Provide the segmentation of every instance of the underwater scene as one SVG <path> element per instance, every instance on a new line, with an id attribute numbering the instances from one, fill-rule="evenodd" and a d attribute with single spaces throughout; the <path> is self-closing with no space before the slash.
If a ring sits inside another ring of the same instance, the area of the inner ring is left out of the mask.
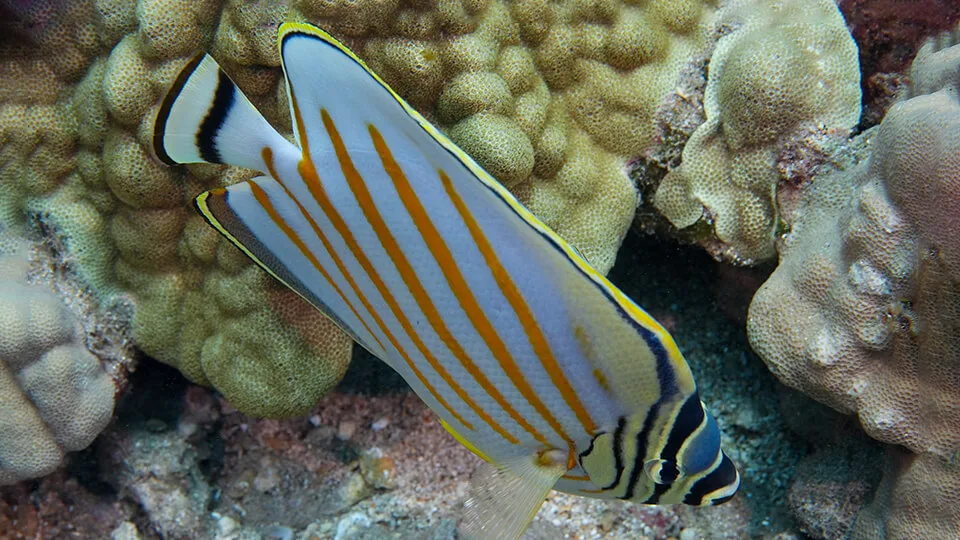
<path id="1" fill-rule="evenodd" d="M 0 539 L 337 539 L 960 539 L 960 0 L 0 0 Z"/>

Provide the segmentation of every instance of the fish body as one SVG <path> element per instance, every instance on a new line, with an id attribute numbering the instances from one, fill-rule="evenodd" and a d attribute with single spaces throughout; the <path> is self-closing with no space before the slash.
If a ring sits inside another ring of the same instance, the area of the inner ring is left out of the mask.
<path id="1" fill-rule="evenodd" d="M 653 503 L 719 504 L 733 496 L 740 482 L 735 466 L 721 451 L 718 426 L 700 402 L 691 372 L 670 334 L 584 260 L 579 253 L 535 217 L 500 184 L 396 94 L 351 51 L 322 30 L 307 24 L 285 23 L 278 38 L 296 139 L 293 144 L 272 128 L 209 55 L 197 57 L 183 70 L 161 106 L 155 127 L 155 155 L 168 164 L 202 162 L 230 164 L 261 171 L 264 176 L 201 194 L 195 204 L 205 219 L 265 269 L 327 315 L 362 346 L 397 370 L 456 438 L 491 464 L 466 504 L 466 529 L 481 537 L 519 536 L 551 488 L 578 495 Z"/>

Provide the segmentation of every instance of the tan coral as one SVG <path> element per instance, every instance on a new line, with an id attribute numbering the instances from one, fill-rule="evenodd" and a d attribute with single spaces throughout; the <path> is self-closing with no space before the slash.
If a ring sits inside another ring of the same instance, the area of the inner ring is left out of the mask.
<path id="1" fill-rule="evenodd" d="M 960 104 L 952 92 L 942 90 L 903 101 L 891 109 L 871 141 L 871 159 L 846 171 L 818 179 L 807 203 L 798 211 L 799 218 L 781 246 L 781 264 L 753 300 L 747 328 L 752 346 L 782 381 L 843 412 L 856 412 L 867 433 L 879 440 L 951 460 L 960 449 L 960 321 L 955 309 L 960 302 L 960 231 L 956 220 L 960 207 Z M 942 60 L 924 52 L 917 63 Z"/>
<path id="2" fill-rule="evenodd" d="M 194 174 L 163 166 L 149 154 L 154 118 L 160 98 L 189 57 L 210 46 L 217 33 L 239 23 L 245 31 L 259 30 L 266 14 L 243 2 L 230 3 L 227 12 L 219 0 L 184 3 L 165 0 L 143 0 L 135 3 L 89 0 L 71 3 L 68 10 L 38 2 L 58 24 L 42 26 L 15 50 L 3 51 L 4 82 L 0 86 L 0 157 L 0 218 L 10 227 L 22 230 L 25 216 L 36 216 L 64 247 L 74 269 L 106 305 L 127 293 L 134 299 L 133 334 L 138 346 L 145 352 L 180 369 L 194 381 L 215 385 L 238 407 L 252 414 L 283 416 L 305 411 L 342 376 L 350 357 L 351 341 L 328 321 L 309 318 L 313 325 L 290 325 L 285 316 L 301 300 L 268 277 L 204 223 L 191 209 L 191 200 L 202 191 L 250 177 L 248 172 L 214 167 L 196 168 Z M 263 60 L 260 56 L 236 48 L 232 64 Z M 63 48 L 84 54 L 63 59 L 57 58 Z M 270 49 L 275 50 L 275 28 L 267 30 Z M 267 78 L 274 97 L 279 74 Z M 277 111 L 286 106 L 275 99 Z"/>
<path id="3" fill-rule="evenodd" d="M 161 95 L 192 54 L 208 49 L 280 131 L 290 133 L 290 121 L 275 42 L 277 26 L 291 17 L 322 24 L 346 40 L 411 102 L 437 121 L 603 271 L 609 268 L 638 201 L 624 168 L 626 158 L 640 154 L 653 136 L 651 116 L 685 62 L 702 51 L 713 4 L 701 1 L 593 4 L 571 0 L 560 3 L 492 0 L 405 2 L 398 0 L 316 2 L 309 0 L 285 3 L 212 0 L 186 3 L 169 0 L 82 0 L 65 5 L 41 1 L 19 16 L 56 23 L 30 26 L 23 44 L 2 54 L 0 93 L 0 219 L 10 227 L 23 228 L 26 216 L 36 216 L 66 249 L 76 271 L 105 300 L 129 292 L 135 301 L 134 337 L 139 347 L 198 382 L 213 384 L 239 408 L 252 414 L 287 415 L 304 411 L 341 376 L 349 359 L 350 341 L 324 319 L 292 317 L 307 312 L 300 300 L 264 275 L 193 213 L 189 203 L 200 191 L 249 178 L 249 172 L 210 166 L 164 168 L 149 155 L 153 122 Z"/>
<path id="4" fill-rule="evenodd" d="M 717 17 L 716 27 L 730 32 L 719 39 L 710 63 L 705 98 L 706 121 L 694 133 L 683 151 L 683 164 L 665 177 L 655 195 L 655 206 L 679 229 L 690 227 L 705 217 L 712 223 L 716 237 L 731 249 L 725 250 L 739 263 L 773 257 L 777 216 L 775 190 L 780 177 L 774 162 L 781 149 L 792 141 L 824 127 L 843 135 L 858 122 L 860 110 L 860 93 L 857 49 L 834 2 L 829 0 L 760 2 L 753 0 L 738 0 L 725 3 Z"/>
<path id="5" fill-rule="evenodd" d="M 960 45 L 939 49 L 957 43 L 960 34 L 929 43 L 920 50 L 911 73 L 915 84 L 887 114 L 881 125 L 855 140 L 855 152 L 838 171 L 818 177 L 797 210 L 791 232 L 782 239 L 780 265 L 756 295 L 749 309 L 748 332 L 751 344 L 779 379 L 840 411 L 857 414 L 865 431 L 875 439 L 898 446 L 889 448 L 882 485 L 855 523 L 852 538 L 960 538 L 960 360 L 960 212 L 960 103 L 956 90 L 960 84 Z"/>
<path id="6" fill-rule="evenodd" d="M 643 6 L 628 2 L 593 3 L 574 0 L 551 3 L 539 0 L 508 2 L 500 0 L 404 2 L 393 0 L 366 2 L 300 0 L 292 5 L 302 18 L 317 23 L 349 42 L 374 70 L 511 190 L 538 216 L 578 248 L 601 272 L 609 270 L 635 211 L 638 196 L 626 173 L 626 160 L 641 155 L 654 140 L 653 113 L 676 83 L 682 65 L 705 51 L 708 23 L 714 12 L 711 3 L 694 0 L 645 2 Z"/>
<path id="7" fill-rule="evenodd" d="M 956 464 L 948 464 L 933 455 L 916 455 L 897 447 L 889 447 L 882 481 L 869 505 L 859 513 L 849 536 L 853 540 L 870 540 L 878 538 L 956 538 L 960 532 L 960 470 Z"/>

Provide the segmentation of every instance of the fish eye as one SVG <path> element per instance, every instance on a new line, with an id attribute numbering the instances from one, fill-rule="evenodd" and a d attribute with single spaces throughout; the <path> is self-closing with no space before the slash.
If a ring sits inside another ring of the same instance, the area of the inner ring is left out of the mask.
<path id="1" fill-rule="evenodd" d="M 657 484 L 672 484 L 680 475 L 679 469 L 675 463 L 661 459 L 651 459 L 644 463 L 644 470 L 649 477 Z"/>

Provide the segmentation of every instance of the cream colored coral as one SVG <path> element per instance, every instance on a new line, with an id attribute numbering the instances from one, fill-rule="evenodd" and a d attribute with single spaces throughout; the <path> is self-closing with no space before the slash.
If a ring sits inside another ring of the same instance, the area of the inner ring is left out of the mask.
<path id="1" fill-rule="evenodd" d="M 957 538 L 960 533 L 960 473 L 960 467 L 946 463 L 935 456 L 927 455 L 918 456 L 897 447 L 891 447 L 887 451 L 883 476 L 881 483 L 869 504 L 859 513 L 849 536 L 852 540 L 872 540 L 878 538 Z"/>
<path id="2" fill-rule="evenodd" d="M 111 419 L 117 389 L 113 380 L 101 366 L 100 360 L 86 349 L 84 329 L 78 320 L 48 288 L 28 285 L 25 281 L 27 268 L 25 252 L 22 248 L 11 254 L 8 244 L 0 247 L 0 485 L 45 475 L 57 468 L 66 453 L 87 447 Z"/>
<path id="3" fill-rule="evenodd" d="M 361 57 L 413 105 L 439 124 L 451 138 L 518 196 L 534 213 L 574 245 L 601 271 L 608 271 L 637 206 L 637 193 L 626 173 L 626 160 L 642 155 L 654 138 L 653 114 L 675 83 L 684 64 L 705 51 L 708 22 L 714 11 L 709 1 L 605 2 L 518 0 L 431 1 L 414 3 L 387 0 L 366 2 L 301 0 L 292 4 L 302 18 L 317 23 L 354 46 Z"/>
<path id="4" fill-rule="evenodd" d="M 705 96 L 706 122 L 697 129 L 683 150 L 683 164 L 664 178 L 655 196 L 655 206 L 678 228 L 688 227 L 704 218 L 711 222 L 718 239 L 729 246 L 740 263 L 774 256 L 774 233 L 777 223 L 775 189 L 780 176 L 774 164 L 779 150 L 788 141 L 803 135 L 804 130 L 828 129 L 849 130 L 857 123 L 860 111 L 860 91 L 857 49 L 833 0 L 785 0 L 775 1 L 737 0 L 726 3 L 718 15 L 717 26 L 732 31 L 720 38 L 709 65 L 709 75 Z"/>
<path id="5" fill-rule="evenodd" d="M 950 62 L 952 78 L 947 88 L 895 104 L 869 141 L 869 160 L 848 170 L 815 180 L 810 200 L 798 211 L 798 220 L 782 244 L 780 266 L 758 292 L 750 308 L 748 331 L 751 344 L 782 381 L 843 412 L 857 413 L 866 432 L 874 438 L 950 461 L 960 454 L 960 269 L 960 104 L 953 89 L 960 71 L 960 45 L 937 55 L 929 44 L 918 57 L 914 74 L 919 88 L 928 88 L 922 74 L 928 63 Z"/>

